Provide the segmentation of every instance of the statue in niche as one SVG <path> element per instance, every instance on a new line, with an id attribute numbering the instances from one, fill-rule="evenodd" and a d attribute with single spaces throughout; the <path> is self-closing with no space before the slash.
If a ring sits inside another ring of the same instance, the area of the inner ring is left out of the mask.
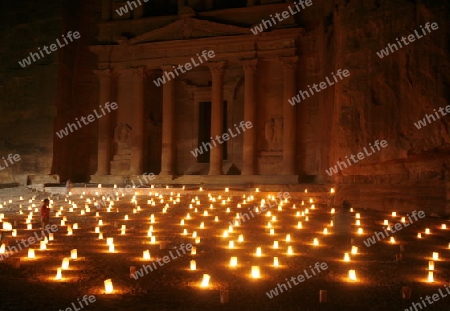
<path id="1" fill-rule="evenodd" d="M 117 143 L 118 148 L 117 149 L 117 154 L 120 155 L 129 155 L 130 153 L 130 144 L 132 129 L 128 124 L 121 123 L 116 126 L 116 127 L 114 131 L 114 139 Z"/>
<path id="2" fill-rule="evenodd" d="M 268 144 L 268 150 L 271 151 L 281 151 L 283 125 L 283 121 L 282 118 L 271 118 L 270 120 L 265 123 L 265 138 Z"/>

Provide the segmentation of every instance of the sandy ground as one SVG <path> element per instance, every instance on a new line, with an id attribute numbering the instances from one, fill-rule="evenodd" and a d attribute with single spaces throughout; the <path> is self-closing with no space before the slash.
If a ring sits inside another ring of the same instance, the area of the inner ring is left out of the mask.
<path id="1" fill-rule="evenodd" d="M 73 212 L 69 211 L 70 203 L 63 197 L 53 196 L 52 223 L 59 226 L 54 239 L 47 244 L 47 250 L 39 250 L 39 244 L 30 245 L 36 249 L 36 259 L 27 259 L 27 248 L 13 254 L 0 262 L 0 310 L 256 310 L 406 310 L 414 302 L 445 289 L 450 279 L 449 231 L 440 229 L 445 220 L 428 217 L 413 223 L 395 234 L 396 243 L 391 245 L 387 239 L 367 248 L 362 241 L 377 231 L 381 231 L 383 219 L 389 219 L 392 224 L 400 221 L 400 217 L 392 218 L 390 214 L 366 210 L 354 209 L 353 218 L 359 211 L 364 235 L 356 235 L 357 226 L 353 224 L 354 245 L 359 246 L 359 254 L 352 256 L 351 262 L 342 262 L 343 254 L 349 247 L 337 244 L 330 222 L 332 216 L 328 207 L 320 206 L 309 210 L 309 220 L 295 214 L 304 211 L 309 204 L 302 206 L 299 199 L 284 205 L 281 211 L 274 207 L 269 209 L 276 221 L 263 214 L 252 217 L 229 233 L 228 239 L 221 236 L 237 212 L 244 212 L 256 202 L 260 203 L 263 193 L 256 194 L 253 202 L 244 204 L 242 195 L 231 197 L 229 202 L 221 204 L 221 200 L 229 198 L 225 194 L 215 202 L 208 201 L 207 192 L 199 197 L 200 205 L 190 202 L 195 196 L 186 191 L 174 190 L 173 200 L 180 191 L 180 203 L 169 202 L 171 195 L 164 195 L 164 202 L 150 195 L 139 196 L 137 204 L 142 210 L 134 215 L 130 196 L 121 197 L 109 213 L 105 208 L 98 209 L 84 200 L 93 196 L 70 196 L 77 205 Z M 40 232 L 38 213 L 33 213 L 33 230 L 27 230 L 25 221 L 29 213 L 29 199 L 34 198 L 33 203 L 37 204 L 48 195 L 20 188 L 0 189 L 0 200 L 4 205 L 0 212 L 4 214 L 4 221 L 14 224 L 19 233 L 14 239 L 9 231 L 2 243 L 11 246 Z M 317 262 L 327 264 L 327 269 L 297 285 L 270 299 L 265 292 L 301 273 Z M 143 250 L 149 250 L 153 261 L 171 254 L 176 258 L 164 263 L 136 280 L 129 277 L 130 265 L 139 268 L 152 262 L 142 260 Z M 62 271 L 63 280 L 54 280 L 56 272 L 64 257 L 70 257 L 71 249 L 78 249 L 78 259 L 70 261 L 69 269 Z M 440 260 L 435 262 L 434 283 L 426 283 L 428 264 L 433 251 L 439 252 Z M 450 310 L 450 297 L 444 297 L 431 304 L 426 302 L 426 310 Z M 183 243 L 197 246 L 197 254 L 193 255 L 175 250 Z M 262 278 L 253 280 L 250 276 L 251 266 L 260 266 Z M 114 294 L 105 294 L 104 283 L 105 279 L 113 279 Z M 210 287 L 202 289 L 199 285 L 204 273 L 211 275 Z M 408 300 L 401 297 L 401 286 L 410 286 L 413 296 Z M 109 253 L 106 244 L 106 237 L 114 237 L 115 253 Z M 319 304 L 319 290 L 327 290 L 328 303 Z M 100 218 L 103 222 L 101 229 L 104 239 L 100 240 L 94 230 Z M 84 295 L 95 295 L 95 302 L 87 304 L 79 303 Z M 220 290 L 229 291 L 229 302 L 221 305 Z M 157 244 L 151 244 L 147 233 L 152 224 Z M 350 281 L 347 276 L 350 269 L 355 269 L 358 277 L 356 282 Z M 230 268 L 228 264 L 232 256 L 238 257 L 238 267 Z M 403 261 L 396 262 L 395 256 L 400 250 L 403 244 Z M 68 226 L 78 222 L 79 228 L 68 235 Z M 263 256 L 257 258 L 254 254 L 257 246 L 262 247 Z M 273 267 L 273 256 L 279 257 L 281 267 Z M 192 235 L 194 230 L 202 240 L 196 245 Z M 196 261 L 197 271 L 189 270 L 191 259 Z M 80 212 L 87 203 L 91 210 L 82 216 Z M 293 246 L 294 255 L 286 255 L 287 246 Z M 270 220 L 275 233 L 271 236 L 267 225 Z M 167 241 L 167 249 L 160 249 L 159 241 Z M 319 238 L 320 246 L 312 246 L 313 237 Z M 236 249 L 228 249 L 229 240 L 235 241 Z M 180 226 L 181 220 L 188 214 L 192 217 Z M 60 225 L 62 215 L 67 217 L 66 225 Z M 279 241 L 279 249 L 273 249 L 273 240 Z M 126 235 L 121 235 L 121 225 L 126 225 Z M 331 235 L 321 234 L 327 225 Z M 54 215 L 63 206 L 61 218 Z M 155 207 L 146 203 L 151 199 L 155 200 Z M 297 229 L 297 222 L 302 220 L 303 228 Z M 431 235 L 425 235 L 425 228 L 431 228 Z M 237 241 L 240 234 L 245 238 L 241 244 Z M 292 241 L 286 243 L 286 234 L 290 234 Z M 166 204 L 170 205 L 166 213 L 161 213 Z M 149 220 L 152 213 L 156 219 L 154 224 Z M 417 232 L 422 232 L 423 239 L 417 239 Z M 20 268 L 14 267 L 17 261 L 20 257 Z M 182 235 L 183 229 L 187 229 L 188 235 Z M 202 221 L 205 229 L 199 228 Z M 209 216 L 203 216 L 206 209 Z M 130 220 L 123 220 L 126 214 Z M 216 215 L 220 221 L 213 221 Z"/>

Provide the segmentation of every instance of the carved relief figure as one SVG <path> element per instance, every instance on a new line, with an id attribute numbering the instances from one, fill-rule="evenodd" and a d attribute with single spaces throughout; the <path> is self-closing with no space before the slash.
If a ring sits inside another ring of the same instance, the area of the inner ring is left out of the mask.
<path id="1" fill-rule="evenodd" d="M 130 143 L 132 128 L 127 124 L 119 123 L 116 127 L 114 131 L 114 139 L 117 143 L 118 148 L 117 149 L 117 154 L 122 155 L 130 154 Z"/>
<path id="2" fill-rule="evenodd" d="M 271 118 L 270 120 L 265 123 L 265 138 L 268 144 L 268 150 L 271 151 L 281 151 L 283 123 L 281 118 Z"/>

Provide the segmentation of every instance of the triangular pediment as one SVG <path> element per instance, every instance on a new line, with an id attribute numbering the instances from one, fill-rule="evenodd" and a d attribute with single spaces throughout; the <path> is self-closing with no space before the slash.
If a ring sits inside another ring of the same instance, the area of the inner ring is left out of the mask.
<path id="1" fill-rule="evenodd" d="M 137 44 L 153 42 L 194 39 L 225 36 L 250 35 L 251 33 L 250 29 L 241 27 L 214 22 L 196 19 L 197 18 L 183 18 L 179 20 L 158 29 L 150 31 L 128 41 L 126 42 L 129 44 Z"/>

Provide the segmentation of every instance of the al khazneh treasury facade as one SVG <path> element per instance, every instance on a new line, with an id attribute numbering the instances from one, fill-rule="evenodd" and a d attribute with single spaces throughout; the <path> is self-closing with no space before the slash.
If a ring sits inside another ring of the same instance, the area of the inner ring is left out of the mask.
<path id="1" fill-rule="evenodd" d="M 116 111 L 98 120 L 98 168 L 91 181 L 103 181 L 106 177 L 138 175 L 148 171 L 162 176 L 205 175 L 239 175 L 243 178 L 260 178 L 277 176 L 279 182 L 283 180 L 296 183 L 299 175 L 319 176 L 320 152 L 317 143 L 306 153 L 308 136 L 315 136 L 320 141 L 316 128 L 302 122 L 301 113 L 310 113 L 304 107 L 292 106 L 288 100 L 299 93 L 299 81 L 306 72 L 311 49 L 301 47 L 311 43 L 304 28 L 299 25 L 299 14 L 292 15 L 255 36 L 248 25 L 256 25 L 278 12 L 286 11 L 293 2 L 266 3 L 257 5 L 253 0 L 228 4 L 224 1 L 215 9 L 214 1 L 180 1 L 162 6 L 141 1 L 132 6 L 128 5 L 128 14 L 119 15 L 117 11 L 127 3 L 104 0 L 97 44 L 89 48 L 98 56 L 98 68 L 95 72 L 99 82 L 99 105 L 115 101 L 119 107 Z M 236 136 L 194 156 L 194 150 L 211 142 L 211 138 L 227 133 L 231 130 Z M 253 127 L 237 134 L 235 128 L 243 121 L 252 123 Z M 199 62 L 198 57 L 205 51 L 214 51 L 215 57 Z M 175 73 L 174 68 L 187 63 L 193 64 L 192 69 Z M 169 71 L 175 74 L 164 83 L 155 83 L 158 78 L 170 76 Z M 178 11 L 169 13 L 169 6 Z M 238 7 L 226 9 L 226 5 Z"/>

